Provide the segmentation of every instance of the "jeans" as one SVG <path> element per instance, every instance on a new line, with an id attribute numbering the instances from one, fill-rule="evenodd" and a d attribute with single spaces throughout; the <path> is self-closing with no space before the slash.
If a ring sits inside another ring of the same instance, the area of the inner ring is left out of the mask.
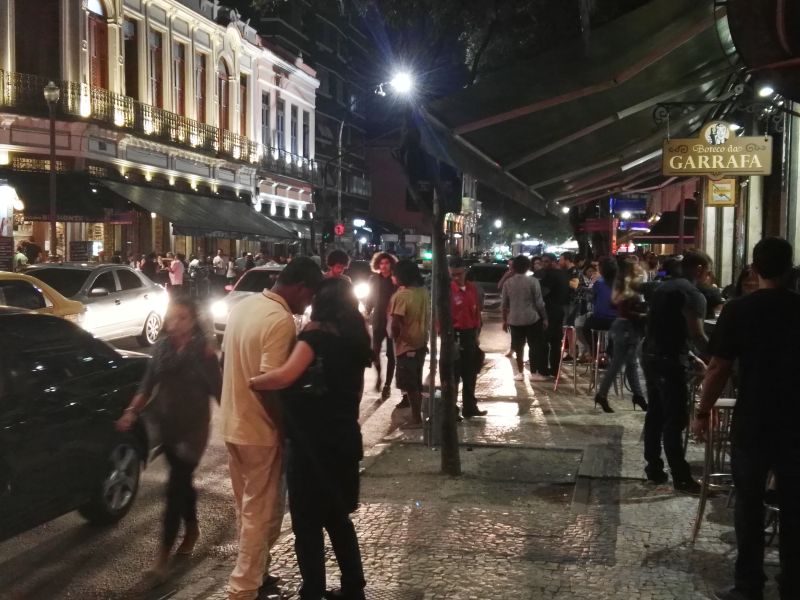
<path id="1" fill-rule="evenodd" d="M 197 513 L 196 506 L 197 494 L 193 484 L 193 472 L 198 464 L 192 462 L 188 462 L 178 457 L 171 447 L 167 446 L 163 450 L 170 468 L 167 486 L 167 499 L 163 522 L 162 547 L 171 549 L 177 537 L 181 521 L 185 524 L 192 523 L 197 523 Z"/>
<path id="2" fill-rule="evenodd" d="M 477 329 L 466 329 L 464 330 L 455 330 L 455 340 L 459 348 L 459 352 L 454 371 L 455 376 L 456 394 L 460 381 L 462 385 L 462 408 L 467 412 L 478 410 L 475 394 L 477 376 L 480 370 L 479 357 L 480 353 L 477 338 Z"/>
<path id="3" fill-rule="evenodd" d="M 795 600 L 800 597 L 800 447 L 786 447 L 781 441 L 787 437 L 779 434 L 770 442 L 765 441 L 757 445 L 742 447 L 734 440 L 732 450 L 732 468 L 736 493 L 734 520 L 737 543 L 737 557 L 735 565 L 735 587 L 755 598 L 760 598 L 766 578 L 763 570 L 764 548 L 764 498 L 768 474 L 771 469 L 776 475 L 778 504 L 780 509 L 780 526 L 779 544 L 781 573 L 779 577 L 780 596 L 782 600 Z"/>
<path id="4" fill-rule="evenodd" d="M 529 350 L 529 361 L 531 372 L 537 371 L 541 374 L 545 374 L 545 369 L 547 361 L 545 353 L 545 348 L 543 339 L 544 335 L 544 331 L 541 320 L 529 325 L 510 325 L 511 337 L 511 346 L 516 354 L 518 362 L 522 363 L 525 344 L 527 343 Z"/>
<path id="5" fill-rule="evenodd" d="M 376 323 L 373 327 L 373 336 L 372 340 L 374 353 L 379 374 L 381 370 L 380 365 L 380 353 L 384 338 L 386 342 L 386 355 L 387 359 L 386 372 L 386 376 L 384 382 L 384 386 L 388 388 L 391 386 L 395 371 L 396 362 L 394 350 L 394 344 L 392 339 L 388 337 L 386 330 L 386 324 Z"/>
<path id="6" fill-rule="evenodd" d="M 619 318 L 612 323 L 609 333 L 613 346 L 613 350 L 611 362 L 598 386 L 597 395 L 606 398 L 616 376 L 620 373 L 623 367 L 632 392 L 636 396 L 643 396 L 638 373 L 638 362 L 637 357 L 640 340 L 640 336 L 635 326 L 630 320 Z"/>
<path id="7" fill-rule="evenodd" d="M 662 441 L 664 452 L 671 470 L 674 483 L 683 483 L 692 477 L 689 465 L 685 459 L 683 445 L 683 431 L 688 424 L 688 407 L 689 395 L 686 365 L 680 361 L 651 356 L 645 356 L 643 365 L 645 374 L 648 397 L 648 410 L 645 418 L 644 441 L 644 456 L 647 463 L 646 472 L 649 477 L 663 473 L 664 462 L 661 457 Z"/>
<path id="8" fill-rule="evenodd" d="M 349 457 L 338 456 L 338 449 L 317 450 L 313 444 L 297 444 L 291 441 L 288 447 L 287 483 L 289 490 L 289 503 L 298 565 L 302 579 L 302 585 L 299 596 L 303 600 L 320 600 L 326 590 L 325 555 L 323 529 L 327 531 L 341 574 L 341 589 L 344 594 L 356 596 L 366 585 L 357 535 L 349 515 L 353 498 L 358 495 L 359 461 L 355 454 Z"/>
<path id="9" fill-rule="evenodd" d="M 542 374 L 555 376 L 558 372 L 561 360 L 561 348 L 563 332 L 564 316 L 564 312 L 563 308 L 547 308 L 548 322 L 548 326 L 544 333 L 544 346 L 543 355 L 548 361 L 538 370 Z"/>

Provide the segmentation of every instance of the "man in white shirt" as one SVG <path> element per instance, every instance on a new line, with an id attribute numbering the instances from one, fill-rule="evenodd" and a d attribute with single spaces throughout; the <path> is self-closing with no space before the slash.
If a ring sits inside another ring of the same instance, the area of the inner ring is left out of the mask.
<path id="1" fill-rule="evenodd" d="M 213 258 L 212 263 L 215 285 L 219 290 L 223 290 L 226 283 L 229 259 L 224 253 L 222 249 L 218 249 L 216 256 Z"/>
<path id="2" fill-rule="evenodd" d="M 168 269 L 169 270 L 170 292 L 178 295 L 182 293 L 183 289 L 183 282 L 185 267 L 183 261 L 184 257 L 185 256 L 179 253 L 172 260 Z"/>

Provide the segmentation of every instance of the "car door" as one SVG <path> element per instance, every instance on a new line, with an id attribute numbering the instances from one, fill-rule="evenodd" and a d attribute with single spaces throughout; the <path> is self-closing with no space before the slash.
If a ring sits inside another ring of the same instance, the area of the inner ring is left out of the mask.
<path id="1" fill-rule="evenodd" d="M 19 340 L 12 352 L 4 357 L 2 370 L 5 383 L 0 396 L 0 471 L 5 493 L 0 518 L 0 539 L 54 517 L 65 511 L 71 495 L 76 465 L 66 463 L 64 453 L 69 437 L 76 434 L 74 423 L 79 414 L 70 405 L 70 398 L 62 392 L 68 376 L 61 363 L 58 340 L 43 344 L 34 339 L 29 341 Z"/>
<path id="2" fill-rule="evenodd" d="M 150 311 L 150 296 L 152 291 L 135 272 L 125 269 L 117 269 L 116 273 L 120 287 L 119 295 L 125 308 L 125 327 L 131 335 L 141 333 L 146 319 Z"/>
<path id="3" fill-rule="evenodd" d="M 118 291 L 116 278 L 111 270 L 103 270 L 90 277 L 86 290 L 87 294 L 86 304 L 88 309 L 84 319 L 84 327 L 95 336 L 108 339 L 118 337 L 117 333 L 123 326 L 119 324 L 124 321 L 124 309 Z M 106 290 L 107 294 L 98 294 L 100 289 Z"/>

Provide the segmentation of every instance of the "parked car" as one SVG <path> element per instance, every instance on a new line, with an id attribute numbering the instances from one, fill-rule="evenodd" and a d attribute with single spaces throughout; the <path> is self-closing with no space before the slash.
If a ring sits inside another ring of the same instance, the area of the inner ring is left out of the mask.
<path id="1" fill-rule="evenodd" d="M 86 309 L 82 303 L 68 299 L 47 284 L 36 278 L 23 273 L 0 272 L 0 305 L 16 307 L 31 310 L 38 313 L 49 314 L 67 319 L 77 323 L 81 322 Z"/>
<path id="2" fill-rule="evenodd" d="M 119 520 L 130 510 L 138 490 L 141 469 L 145 463 L 150 446 L 146 432 L 140 423 L 130 432 L 120 433 L 112 425 L 129 403 L 145 370 L 148 357 L 142 354 L 117 351 L 66 319 L 5 307 L 0 309 L 0 444 L 0 541 L 76 509 L 92 523 L 110 524 Z"/>
<path id="3" fill-rule="evenodd" d="M 484 301 L 483 310 L 486 312 L 499 312 L 501 309 L 501 295 L 497 285 L 508 269 L 508 265 L 494 264 L 487 264 L 481 263 L 472 265 L 468 271 L 468 278 L 481 288 L 484 294 Z"/>
<path id="4" fill-rule="evenodd" d="M 136 336 L 140 346 L 154 345 L 159 335 L 169 300 L 166 290 L 143 274 L 125 265 L 108 264 L 64 263 L 35 265 L 26 272 L 46 283 L 66 297 L 80 302 L 86 306 L 86 312 L 81 322 L 81 326 L 97 338 L 108 340 L 131 336 Z"/>
<path id="5" fill-rule="evenodd" d="M 231 286 L 226 286 L 228 293 L 224 298 L 214 301 L 211 305 L 210 310 L 213 322 L 214 333 L 220 338 L 224 335 L 229 313 L 236 304 L 255 293 L 260 293 L 265 289 L 272 289 L 285 265 L 276 266 L 265 266 L 255 267 L 247 271 Z"/>

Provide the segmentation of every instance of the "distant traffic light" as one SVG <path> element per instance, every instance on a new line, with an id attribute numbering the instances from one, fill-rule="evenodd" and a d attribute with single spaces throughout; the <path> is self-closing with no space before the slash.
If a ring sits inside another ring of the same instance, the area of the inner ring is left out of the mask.
<path id="1" fill-rule="evenodd" d="M 334 241 L 335 233 L 334 229 L 335 225 L 333 221 L 329 220 L 323 223 L 322 230 L 322 239 L 324 243 L 330 243 Z"/>

